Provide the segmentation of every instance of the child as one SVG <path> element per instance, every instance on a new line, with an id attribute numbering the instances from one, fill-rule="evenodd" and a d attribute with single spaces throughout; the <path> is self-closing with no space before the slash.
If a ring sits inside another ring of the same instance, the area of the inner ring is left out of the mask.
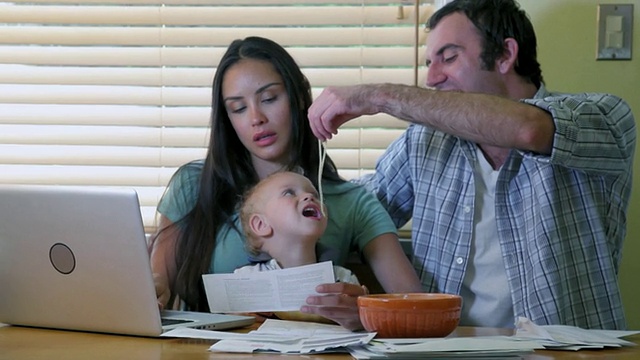
<path id="1" fill-rule="evenodd" d="M 327 250 L 317 246 L 317 241 L 324 232 L 327 225 L 327 218 L 322 208 L 317 191 L 308 178 L 293 172 L 277 172 L 262 180 L 245 195 L 240 211 L 241 223 L 245 233 L 247 251 L 257 259 L 266 254 L 271 259 L 259 261 L 235 270 L 236 273 L 242 273 L 272 270 L 306 265 L 322 261 L 322 253 Z M 298 312 L 276 313 L 280 319 L 288 319 L 327 322 L 323 317 Z M 339 266 L 334 266 L 335 281 L 359 284 L 356 276 L 347 269 Z"/>

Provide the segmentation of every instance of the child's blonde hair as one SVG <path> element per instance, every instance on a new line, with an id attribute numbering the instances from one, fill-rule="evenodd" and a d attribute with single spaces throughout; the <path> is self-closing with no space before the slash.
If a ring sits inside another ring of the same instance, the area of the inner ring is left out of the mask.
<path id="1" fill-rule="evenodd" d="M 244 245 L 246 250 L 252 255 L 256 255 L 260 254 L 262 245 L 259 238 L 251 229 L 249 222 L 252 215 L 258 213 L 262 210 L 255 195 L 269 180 L 277 174 L 286 172 L 288 171 L 282 170 L 273 173 L 267 176 L 245 192 L 243 195 L 239 205 L 239 215 L 241 224 L 246 241 Z"/>

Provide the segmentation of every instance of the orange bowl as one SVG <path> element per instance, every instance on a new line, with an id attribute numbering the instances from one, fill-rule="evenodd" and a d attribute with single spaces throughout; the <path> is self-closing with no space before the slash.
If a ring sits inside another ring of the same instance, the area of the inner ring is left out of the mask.
<path id="1" fill-rule="evenodd" d="M 459 295 L 431 293 L 409 293 L 407 294 L 378 294 L 361 296 L 357 298 L 360 318 L 365 329 L 369 332 L 377 332 L 377 336 L 383 338 L 411 338 L 444 337 L 450 334 L 457 326 L 459 322 L 462 303 L 462 299 Z"/>

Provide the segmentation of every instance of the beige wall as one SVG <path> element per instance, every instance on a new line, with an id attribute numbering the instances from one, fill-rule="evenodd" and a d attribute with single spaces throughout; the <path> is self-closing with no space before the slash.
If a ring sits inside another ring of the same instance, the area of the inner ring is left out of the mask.
<path id="1" fill-rule="evenodd" d="M 605 92 L 615 94 L 627 100 L 636 118 L 636 123 L 640 122 L 640 2 L 634 0 L 519 0 L 522 8 L 529 13 L 538 37 L 539 58 L 547 87 L 551 90 L 571 92 Z M 619 279 L 621 283 L 623 300 L 630 329 L 640 329 L 640 288 L 637 276 L 640 276 L 640 260 L 635 258 L 640 254 L 640 198 L 640 145 L 637 144 L 634 168 L 634 185 L 627 221 L 628 227 Z M 608 61 L 595 61 L 597 7 L 598 3 L 607 4 L 634 4 L 634 22 L 632 52 L 632 60 Z"/>

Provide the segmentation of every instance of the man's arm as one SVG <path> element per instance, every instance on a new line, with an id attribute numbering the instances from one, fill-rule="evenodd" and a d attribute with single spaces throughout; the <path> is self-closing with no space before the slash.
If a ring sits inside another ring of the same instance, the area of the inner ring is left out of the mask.
<path id="1" fill-rule="evenodd" d="M 369 115 L 382 112 L 410 122 L 423 125 L 481 144 L 506 148 L 512 148 L 544 154 L 550 154 L 553 142 L 554 124 L 551 115 L 543 109 L 506 98 L 484 94 L 440 91 L 398 84 L 369 84 L 347 87 L 327 87 L 314 102 L 309 111 L 309 119 L 315 135 L 321 139 L 331 138 L 342 124 L 361 115 Z"/>

